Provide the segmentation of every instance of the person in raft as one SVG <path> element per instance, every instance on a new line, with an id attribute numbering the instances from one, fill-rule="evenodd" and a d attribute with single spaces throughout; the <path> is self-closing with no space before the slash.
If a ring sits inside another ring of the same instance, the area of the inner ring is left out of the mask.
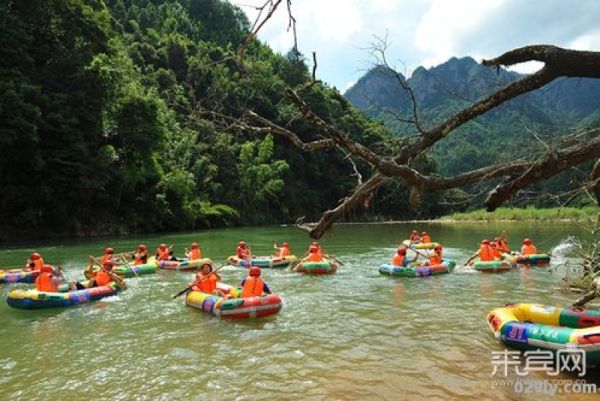
<path id="1" fill-rule="evenodd" d="M 250 297 L 261 296 L 265 294 L 272 294 L 267 284 L 262 280 L 261 275 L 261 269 L 253 265 L 249 270 L 248 275 L 243 281 L 242 279 L 240 286 L 242 287 L 242 291 L 241 298 L 246 298 Z"/>
<path id="2" fill-rule="evenodd" d="M 429 260 L 425 261 L 422 265 L 429 266 L 434 266 L 441 265 L 442 263 L 443 258 L 442 257 L 442 253 L 443 249 L 441 245 L 436 245 L 433 251 L 429 256 Z"/>
<path id="3" fill-rule="evenodd" d="M 431 243 L 431 238 L 427 232 L 425 231 L 423 231 L 420 238 L 420 242 L 426 244 Z"/>
<path id="4" fill-rule="evenodd" d="M 421 239 L 419 235 L 417 230 L 413 230 L 410 235 L 409 238 L 409 242 L 412 243 L 418 243 L 420 240 Z"/>
<path id="5" fill-rule="evenodd" d="M 399 247 L 396 252 L 396 253 L 393 257 L 391 263 L 394 266 L 400 266 L 407 267 L 410 262 L 410 261 L 407 257 L 407 248 L 405 247 Z"/>
<path id="6" fill-rule="evenodd" d="M 46 265 L 41 267 L 41 272 L 35 281 L 35 286 L 37 291 L 42 292 L 58 292 L 59 287 L 63 280 L 62 280 L 57 276 L 55 276 L 52 266 Z"/>
<path id="7" fill-rule="evenodd" d="M 485 239 L 481 242 L 479 250 L 478 249 L 477 254 L 479 257 L 480 261 L 485 261 L 483 262 L 499 260 L 494 257 L 494 252 L 490 244 L 490 240 Z"/>
<path id="8" fill-rule="evenodd" d="M 95 287 L 99 287 L 108 285 L 112 280 L 113 282 L 113 278 L 110 273 L 110 272 L 115 265 L 113 261 L 109 260 L 104 264 L 103 262 L 103 268 L 98 270 L 93 273 L 88 288 Z"/>
<path id="9" fill-rule="evenodd" d="M 200 248 L 198 244 L 196 243 L 192 243 L 191 246 L 191 250 L 188 252 L 186 248 L 186 257 L 190 260 L 197 260 L 202 258 L 202 253 Z"/>
<path id="10" fill-rule="evenodd" d="M 490 241 L 490 247 L 492 251 L 493 256 L 495 260 L 502 260 L 502 253 L 500 250 L 496 241 L 492 241 L 491 243 Z"/>
<path id="11" fill-rule="evenodd" d="M 167 246 L 166 244 L 162 243 L 159 247 L 156 252 L 156 259 L 160 261 L 161 260 L 170 260 L 171 256 L 170 255 L 170 250 Z"/>
<path id="12" fill-rule="evenodd" d="M 496 237 L 495 241 L 497 242 L 499 248 L 502 253 L 510 253 L 510 248 L 508 245 L 508 236 L 506 232 L 507 231 L 503 231 L 500 236 L 501 237 Z"/>
<path id="13" fill-rule="evenodd" d="M 525 256 L 530 255 L 536 254 L 538 253 L 537 249 L 532 243 L 531 239 L 527 238 L 525 238 L 521 249 L 521 255 Z"/>
<path id="14" fill-rule="evenodd" d="M 240 241 L 236 249 L 236 255 L 239 260 L 240 260 L 241 265 L 248 266 L 251 264 L 251 251 L 250 249 L 244 241 Z"/>
<path id="15" fill-rule="evenodd" d="M 281 246 L 281 247 L 274 245 L 274 249 L 277 251 L 272 257 L 276 260 L 281 260 L 290 255 L 291 253 L 290 249 L 289 248 L 289 244 L 285 241 Z"/>
<path id="16" fill-rule="evenodd" d="M 106 268 L 107 268 L 109 262 L 113 264 L 114 265 L 115 264 L 114 255 L 114 249 L 109 247 L 108 247 L 104 249 L 103 255 L 101 261 L 102 266 Z"/>
<path id="17" fill-rule="evenodd" d="M 35 252 L 33 252 L 27 262 L 27 269 L 33 271 L 41 271 L 45 264 L 44 260 L 43 259 L 39 253 Z"/>
<path id="18" fill-rule="evenodd" d="M 226 295 L 223 291 L 217 288 L 217 282 L 222 279 L 220 275 L 213 271 L 212 265 L 208 264 L 202 265 L 201 269 L 196 276 L 195 281 L 191 284 L 192 290 L 201 292 L 222 297 L 225 297 Z"/>
<path id="19" fill-rule="evenodd" d="M 148 259 L 151 257 L 145 244 L 140 244 L 138 247 L 138 251 L 132 254 L 132 258 L 134 259 L 134 265 L 140 265 L 148 263 Z"/>

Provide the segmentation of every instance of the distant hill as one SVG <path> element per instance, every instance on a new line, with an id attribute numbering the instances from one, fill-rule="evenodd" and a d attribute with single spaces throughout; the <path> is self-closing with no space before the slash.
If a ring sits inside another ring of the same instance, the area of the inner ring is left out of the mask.
<path id="1" fill-rule="evenodd" d="M 545 140 L 551 141 L 578 126 L 600 124 L 600 80 L 590 79 L 559 79 L 543 88 L 516 98 L 465 125 L 437 145 L 434 151 L 441 173 L 452 174 L 497 160 L 524 156 L 531 151 L 532 131 Z M 453 58 L 442 64 L 428 69 L 421 67 L 417 68 L 408 80 L 400 73 L 399 78 L 413 89 L 417 100 L 420 119 L 425 127 L 431 127 L 453 113 L 486 96 L 501 87 L 522 77 L 519 73 L 506 70 L 484 67 L 470 57 Z M 381 120 L 396 134 L 404 136 L 415 132 L 410 125 L 398 122 L 390 112 L 409 118 L 412 114 L 412 106 L 408 93 L 402 89 L 397 78 L 383 67 L 374 67 L 344 94 L 346 98 L 370 117 Z"/>

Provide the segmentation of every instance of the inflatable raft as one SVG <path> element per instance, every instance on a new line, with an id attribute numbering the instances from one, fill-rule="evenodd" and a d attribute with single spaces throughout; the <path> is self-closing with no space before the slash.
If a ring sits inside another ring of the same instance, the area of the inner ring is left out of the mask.
<path id="1" fill-rule="evenodd" d="M 446 274 L 452 272 L 456 265 L 455 261 L 448 259 L 443 259 L 441 264 L 437 265 L 427 266 L 414 265 L 412 266 L 396 266 L 388 264 L 384 264 L 380 265 L 379 270 L 380 274 L 398 277 L 427 277 L 435 275 Z"/>
<path id="2" fill-rule="evenodd" d="M 120 265 L 113 267 L 112 272 L 121 278 L 130 278 L 156 273 L 158 269 L 158 264 L 154 257 L 151 257 L 146 264 L 136 265 L 130 264 Z M 90 279 L 92 275 L 90 269 L 84 270 L 84 274 L 86 278 Z M 95 265 L 92 270 L 94 272 L 100 269 Z"/>
<path id="3" fill-rule="evenodd" d="M 579 309 L 580 308 L 560 308 L 530 304 L 510 304 L 505 307 L 495 309 L 487 315 L 488 324 L 494 335 L 508 346 L 524 350 L 538 349 L 551 350 L 581 350 L 585 351 L 588 363 L 600 363 L 600 311 Z"/>
<path id="4" fill-rule="evenodd" d="M 337 263 L 325 259 L 320 262 L 313 262 L 307 261 L 301 262 L 296 266 L 295 270 L 301 273 L 317 275 L 332 274 L 336 273 L 338 267 Z"/>
<path id="5" fill-rule="evenodd" d="M 530 255 L 517 255 L 516 258 L 517 263 L 527 265 L 546 265 L 550 263 L 550 256 L 547 254 L 532 254 Z"/>
<path id="6" fill-rule="evenodd" d="M 64 292 L 40 292 L 34 289 L 28 290 L 14 290 L 9 293 L 7 299 L 8 305 L 15 308 L 24 309 L 36 309 L 60 307 L 68 307 L 97 300 L 103 298 L 117 294 L 122 288 L 117 284 L 112 282 L 105 286 L 96 287 L 80 290 Z"/>
<path id="7" fill-rule="evenodd" d="M 401 243 L 405 246 L 412 249 L 421 250 L 433 250 L 436 246 L 440 245 L 440 244 L 436 242 L 424 243 L 416 242 L 418 243 L 413 243 L 412 244 L 410 240 L 405 240 Z"/>
<path id="8" fill-rule="evenodd" d="M 498 261 L 478 261 L 473 263 L 472 268 L 474 270 L 486 273 L 496 273 L 510 271 L 515 265 L 509 260 L 505 260 Z"/>
<path id="9" fill-rule="evenodd" d="M 164 260 L 158 261 L 158 267 L 163 270 L 180 271 L 199 271 L 202 266 L 206 264 L 212 265 L 212 260 L 208 258 L 204 258 L 200 259 L 191 260 L 185 259 L 177 261 L 170 261 Z"/>
<path id="10" fill-rule="evenodd" d="M 241 298 L 239 297 L 241 290 L 218 282 L 218 288 L 230 295 L 234 298 L 227 299 L 198 291 L 189 291 L 186 297 L 186 305 L 198 309 L 215 316 L 223 318 L 229 318 L 246 319 L 263 317 L 279 313 L 282 307 L 282 300 L 277 294 L 270 294 L 257 297 Z"/>
<path id="11" fill-rule="evenodd" d="M 267 256 L 257 257 L 253 258 L 251 262 L 252 266 L 256 266 L 262 268 L 287 268 L 298 259 L 295 255 L 290 255 L 283 258 L 283 259 L 272 256 Z M 227 263 L 233 266 L 245 267 L 249 267 L 247 262 L 242 261 L 238 257 L 234 255 L 227 258 Z"/>
<path id="12" fill-rule="evenodd" d="M 39 276 L 39 271 L 35 270 L 17 269 L 13 269 L 9 270 L 0 270 L 0 284 L 7 283 L 34 283 L 36 278 Z M 51 266 L 55 272 L 57 270 L 52 266 Z"/>

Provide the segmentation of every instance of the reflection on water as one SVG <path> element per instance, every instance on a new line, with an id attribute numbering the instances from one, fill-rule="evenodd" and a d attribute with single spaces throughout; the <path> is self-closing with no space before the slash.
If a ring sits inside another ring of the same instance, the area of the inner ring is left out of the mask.
<path id="1" fill-rule="evenodd" d="M 414 227 L 407 225 L 343 225 L 323 241 L 324 248 L 346 263 L 334 277 L 306 277 L 284 270 L 263 270 L 265 281 L 284 298 L 284 308 L 278 316 L 264 320 L 237 322 L 218 320 L 186 306 L 182 297 L 174 301 L 171 296 L 186 286 L 193 275 L 162 271 L 155 275 L 128 280 L 129 289 L 116 297 L 72 309 L 32 312 L 9 309 L 3 301 L 0 306 L 0 399 L 77 399 L 94 397 L 116 399 L 380 399 L 442 400 L 491 399 L 546 400 L 541 394 L 517 395 L 510 387 L 491 388 L 491 352 L 504 349 L 489 332 L 485 319 L 487 311 L 510 302 L 532 302 L 561 306 L 568 305 L 575 297 L 554 291 L 562 273 L 547 267 L 524 269 L 503 274 L 457 273 L 422 279 L 391 278 L 379 275 L 376 266 L 389 260 L 398 242 Z M 267 254 L 275 242 L 289 241 L 296 255 L 304 252 L 311 240 L 294 228 L 268 227 L 220 230 L 172 235 L 55 243 L 37 247 L 48 262 L 62 263 L 69 276 L 80 277 L 88 254 L 97 254 L 109 243 L 118 252 L 132 250 L 142 241 L 153 246 L 166 241 L 179 250 L 198 240 L 205 254 L 219 263 L 232 253 L 238 240 L 245 239 L 257 254 Z M 495 236 L 506 226 L 475 224 L 421 226 L 445 246 L 445 255 L 462 263 L 472 254 L 481 238 Z M 577 228 L 572 226 L 510 225 L 509 232 L 513 248 L 527 234 L 542 250 L 555 247 Z M 0 251 L 0 262 L 7 265 L 23 262 L 32 245 Z M 233 284 L 245 277 L 242 269 L 226 268 L 221 270 L 224 281 Z M 568 394 L 557 398 L 573 400 L 597 399 L 597 396 Z M 595 372 L 587 380 L 599 382 Z M 4 298 L 9 288 L 3 287 L 0 291 Z"/>

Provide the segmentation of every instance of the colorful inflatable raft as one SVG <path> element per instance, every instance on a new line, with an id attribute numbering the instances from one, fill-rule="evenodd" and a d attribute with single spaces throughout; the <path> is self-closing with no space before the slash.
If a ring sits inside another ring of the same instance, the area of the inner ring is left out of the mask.
<path id="1" fill-rule="evenodd" d="M 517 263 L 527 265 L 546 265 L 550 263 L 550 256 L 547 254 L 532 254 L 530 255 L 517 255 L 516 257 Z"/>
<path id="2" fill-rule="evenodd" d="M 298 259 L 295 255 L 290 255 L 283 258 L 283 259 L 272 256 L 262 256 L 256 257 L 252 259 L 252 266 L 256 266 L 262 268 L 287 268 Z M 248 263 L 241 260 L 236 256 L 231 256 L 227 258 L 227 263 L 233 266 L 249 267 Z"/>
<path id="3" fill-rule="evenodd" d="M 118 284 L 112 282 L 105 286 L 96 287 L 80 290 L 64 292 L 40 292 L 34 289 L 28 290 L 14 290 L 9 293 L 7 299 L 8 305 L 15 308 L 24 309 L 35 309 L 61 307 L 68 307 L 97 300 L 103 298 L 114 295 L 122 289 Z"/>
<path id="4" fill-rule="evenodd" d="M 477 261 L 473 263 L 472 269 L 478 271 L 486 273 L 494 273 L 510 271 L 515 265 L 508 260 L 503 260 L 499 261 Z"/>
<path id="5" fill-rule="evenodd" d="M 443 259 L 441 265 L 423 266 L 416 265 L 410 266 L 396 266 L 388 264 L 384 264 L 380 265 L 379 270 L 380 274 L 398 277 L 427 277 L 435 275 L 446 274 L 452 272 L 456 265 L 455 261 L 448 259 Z"/>
<path id="6" fill-rule="evenodd" d="M 277 294 L 270 294 L 257 297 L 243 298 L 239 298 L 241 290 L 218 282 L 218 288 L 225 292 L 226 294 L 230 294 L 233 298 L 227 299 L 197 291 L 190 291 L 186 297 L 186 305 L 192 307 L 221 318 L 229 318 L 246 319 L 263 317 L 279 313 L 282 307 L 282 300 Z"/>
<path id="7" fill-rule="evenodd" d="M 207 264 L 212 265 L 212 260 L 208 258 L 204 258 L 200 259 L 191 260 L 185 259 L 177 261 L 168 261 L 164 260 L 158 261 L 158 265 L 160 269 L 176 271 L 198 271 L 203 265 Z"/>
<path id="8" fill-rule="evenodd" d="M 585 350 L 588 363 L 600 363 L 600 311 L 579 309 L 580 308 L 560 308 L 530 304 L 510 304 L 505 307 L 495 309 L 487 315 L 488 324 L 494 335 L 508 346 L 524 350 L 538 349 L 557 350 Z"/>
<path id="9" fill-rule="evenodd" d="M 35 270 L 17 269 L 12 269 L 10 270 L 0 270 L 0 284 L 7 283 L 34 283 L 40 272 Z M 57 270 L 52 266 L 51 266 L 55 272 Z"/>
<path id="10" fill-rule="evenodd" d="M 156 273 L 158 269 L 158 264 L 154 257 L 151 257 L 146 264 L 136 265 L 130 264 L 120 265 L 113 267 L 112 272 L 121 278 L 130 278 Z M 84 274 L 86 278 L 90 279 L 92 275 L 90 269 L 84 270 Z M 91 271 L 96 271 L 100 269 L 95 265 Z"/>
<path id="11" fill-rule="evenodd" d="M 418 250 L 430 250 L 434 249 L 437 245 L 441 245 L 440 244 L 436 242 L 424 243 L 416 242 L 418 243 L 413 243 L 412 244 L 410 240 L 405 240 L 401 243 L 406 247 Z"/>
<path id="12" fill-rule="evenodd" d="M 325 259 L 320 262 L 313 262 L 307 261 L 301 262 L 296 266 L 295 270 L 301 273 L 317 275 L 331 274 L 335 274 L 338 267 L 337 263 Z"/>

